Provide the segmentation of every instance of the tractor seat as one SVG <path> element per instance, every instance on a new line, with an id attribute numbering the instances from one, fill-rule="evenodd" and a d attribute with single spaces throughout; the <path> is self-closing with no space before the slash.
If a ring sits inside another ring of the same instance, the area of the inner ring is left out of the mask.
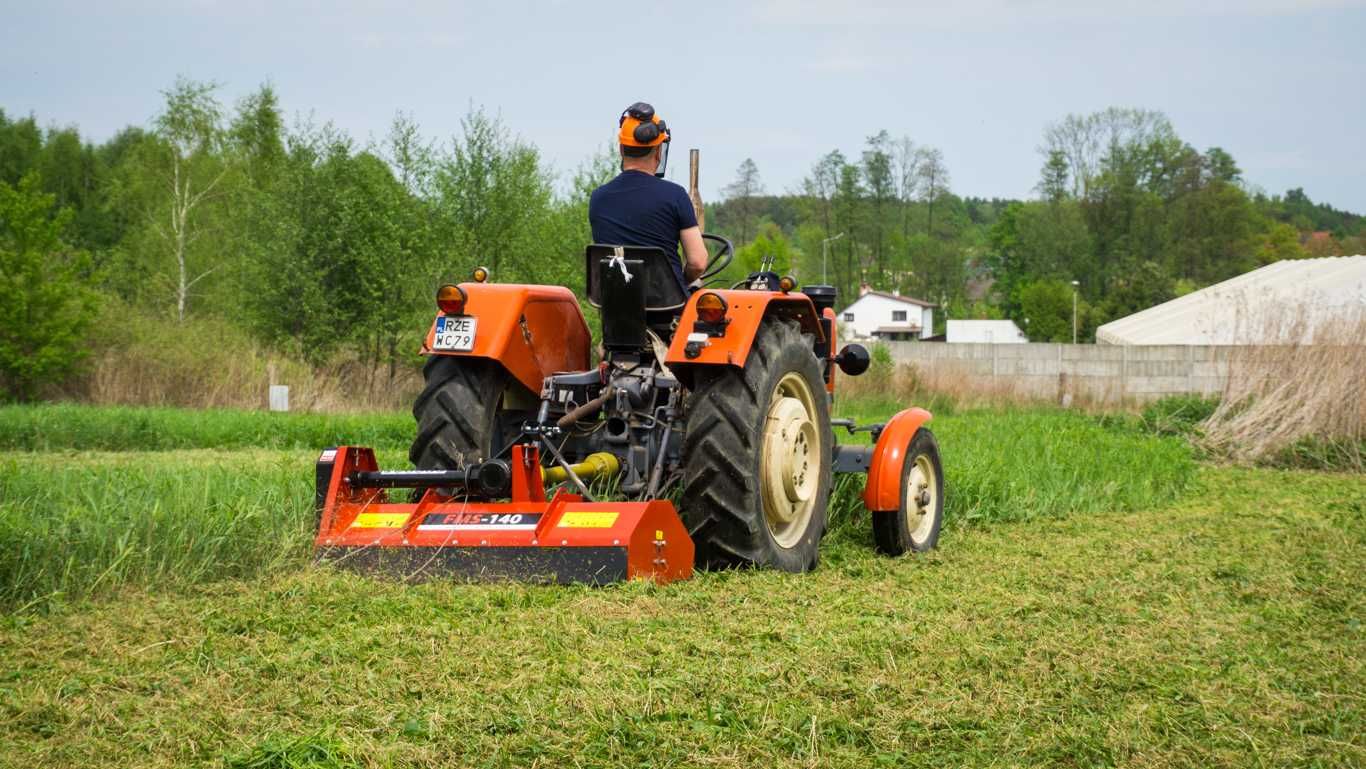
<path id="1" fill-rule="evenodd" d="M 678 260 L 679 256 L 669 254 L 657 247 L 593 244 L 586 246 L 586 293 L 590 304 L 598 309 L 603 306 L 603 272 L 607 270 L 619 271 L 624 267 L 633 280 L 640 280 L 644 293 L 644 309 L 646 313 L 677 313 L 686 304 L 688 297 L 686 290 L 679 282 L 669 260 Z M 618 279 L 606 281 L 610 285 L 618 285 Z"/>

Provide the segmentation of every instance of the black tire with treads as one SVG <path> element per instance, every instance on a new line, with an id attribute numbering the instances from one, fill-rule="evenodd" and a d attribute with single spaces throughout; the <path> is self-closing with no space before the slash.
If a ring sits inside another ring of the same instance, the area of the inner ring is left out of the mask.
<path id="1" fill-rule="evenodd" d="M 903 467 L 899 479 L 900 486 L 899 509 L 895 511 L 872 512 L 873 531 L 877 550 L 883 554 L 899 556 L 909 552 L 925 552 L 936 548 L 943 520 L 944 486 L 942 462 L 937 442 L 931 430 L 923 426 L 915 432 L 904 453 Z M 932 468 L 933 502 L 927 513 L 931 516 L 929 530 L 918 541 L 913 534 L 911 512 L 916 502 L 908 497 L 910 473 L 918 458 L 924 456 Z"/>
<path id="2" fill-rule="evenodd" d="M 829 422 L 829 407 L 821 369 L 813 351 L 813 337 L 800 333 L 797 323 L 768 319 L 760 326 L 743 370 L 728 366 L 705 367 L 697 371 L 689 396 L 683 455 L 682 518 L 695 543 L 698 566 L 712 568 L 763 566 L 791 572 L 807 571 L 817 566 L 820 541 L 825 532 L 831 475 L 829 460 L 833 438 Z M 817 456 L 827 459 L 821 462 L 815 501 L 806 529 L 791 548 L 782 547 L 774 538 L 765 519 L 759 479 L 764 427 L 776 386 L 788 372 L 799 372 L 814 398 L 814 420 L 821 443 Z"/>
<path id="3" fill-rule="evenodd" d="M 417 424 L 417 434 L 410 450 L 410 459 L 417 469 L 453 469 L 464 463 L 490 458 L 498 447 L 498 409 L 502 395 L 511 378 L 502 367 L 491 361 L 456 356 L 432 355 L 423 368 L 425 386 L 412 407 Z"/>

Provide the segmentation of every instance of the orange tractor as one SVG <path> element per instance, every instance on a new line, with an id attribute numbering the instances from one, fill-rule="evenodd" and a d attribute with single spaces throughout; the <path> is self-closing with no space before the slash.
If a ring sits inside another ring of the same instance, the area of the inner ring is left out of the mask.
<path id="1" fill-rule="evenodd" d="M 797 573 L 816 567 L 835 472 L 868 474 L 862 501 L 870 511 L 877 548 L 892 555 L 935 547 L 942 518 L 944 486 L 939 452 L 924 409 L 907 408 L 884 424 L 860 425 L 830 417 L 837 371 L 856 376 L 868 369 L 869 352 L 855 343 L 836 350 L 835 288 L 805 286 L 764 268 L 728 289 L 682 290 L 660 249 L 593 245 L 586 249 L 586 295 L 602 315 L 601 363 L 590 365 L 590 331 L 574 293 L 564 287 L 491 283 L 486 269 L 475 269 L 472 281 L 439 288 L 436 317 L 423 345 L 425 386 L 413 408 L 418 430 L 410 452 L 413 471 L 380 471 L 371 449 L 347 446 L 326 449 L 317 462 L 318 558 L 348 567 L 414 576 L 446 574 L 466 578 L 602 583 L 641 577 L 665 582 L 688 578 L 694 567 L 764 566 Z M 729 241 L 706 234 L 715 251 L 701 280 L 713 282 L 734 256 Z M 872 433 L 873 445 L 837 445 L 835 429 Z"/>

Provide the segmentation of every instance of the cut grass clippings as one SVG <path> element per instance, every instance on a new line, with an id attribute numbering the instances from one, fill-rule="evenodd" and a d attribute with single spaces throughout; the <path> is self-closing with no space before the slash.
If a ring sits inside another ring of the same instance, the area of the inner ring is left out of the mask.
<path id="1" fill-rule="evenodd" d="M 1063 766 L 1226 767 L 1275 766 L 1355 767 L 1366 763 L 1366 645 L 1361 621 L 1366 611 L 1366 492 L 1356 476 L 1211 468 L 1175 506 L 955 530 L 932 554 L 890 560 L 871 553 L 867 531 L 836 536 L 815 573 L 726 572 L 660 588 L 638 582 L 604 589 L 436 582 L 413 586 L 314 568 L 209 586 L 185 593 L 124 591 L 116 599 L 44 614 L 10 614 L 0 624 L 0 766 L 289 766 L 672 767 Z"/>

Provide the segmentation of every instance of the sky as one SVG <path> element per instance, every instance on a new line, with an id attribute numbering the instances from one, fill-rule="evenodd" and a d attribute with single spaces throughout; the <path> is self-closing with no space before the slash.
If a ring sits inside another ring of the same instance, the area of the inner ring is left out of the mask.
<path id="1" fill-rule="evenodd" d="M 408 113 L 432 139 L 449 140 L 471 107 L 483 107 L 532 144 L 566 177 L 592 153 L 610 145 L 621 109 L 637 99 L 652 102 L 674 131 L 672 179 L 686 178 L 686 149 L 701 149 L 703 198 L 715 201 L 743 158 L 753 157 L 769 193 L 792 191 L 819 156 L 836 148 L 856 158 L 867 138 L 882 129 L 943 150 L 955 193 L 987 197 L 1030 197 L 1043 162 L 1037 150 L 1048 123 L 1117 105 L 1166 112 L 1181 137 L 1200 150 L 1219 145 L 1235 156 L 1249 184 L 1273 194 L 1301 186 L 1312 199 L 1361 213 L 1366 205 L 1366 0 L 1241 0 L 1110 2 L 1103 0 L 903 0 L 790 0 L 609 3 L 575 0 L 429 3 L 198 1 L 180 2 L 0 2 L 0 106 L 9 116 L 33 113 L 43 125 L 77 125 L 86 137 L 104 141 L 125 125 L 148 125 L 177 76 L 218 83 L 228 105 L 267 82 L 274 85 L 290 120 L 330 121 L 363 142 L 383 137 L 397 111 Z"/>

